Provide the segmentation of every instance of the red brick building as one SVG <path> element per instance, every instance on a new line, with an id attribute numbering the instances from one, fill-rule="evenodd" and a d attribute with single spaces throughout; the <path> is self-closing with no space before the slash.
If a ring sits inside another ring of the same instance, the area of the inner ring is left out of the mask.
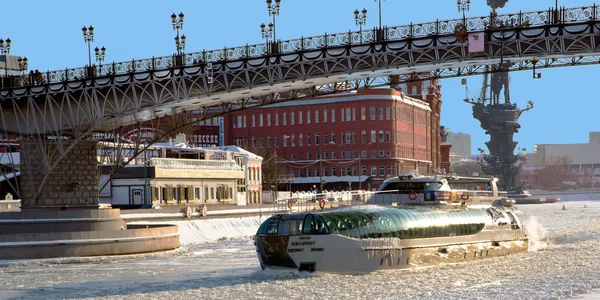
<path id="1" fill-rule="evenodd" d="M 278 158 L 278 172 L 280 176 L 285 174 L 294 176 L 293 190 L 306 190 L 319 187 L 319 182 L 324 182 L 323 189 L 376 189 L 387 177 L 405 173 L 417 168 L 424 175 L 440 168 L 441 159 L 440 146 L 440 118 L 441 100 L 440 87 L 435 80 L 426 81 L 399 85 L 394 89 L 368 89 L 350 93 L 286 102 L 231 114 L 225 117 L 225 143 L 251 149 L 264 149 L 268 152 L 276 153 Z M 399 91 L 411 91 L 410 97 Z"/>

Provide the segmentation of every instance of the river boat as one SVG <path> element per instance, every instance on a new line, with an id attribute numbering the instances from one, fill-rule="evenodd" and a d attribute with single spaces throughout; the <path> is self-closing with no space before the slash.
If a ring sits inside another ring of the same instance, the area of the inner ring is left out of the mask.
<path id="1" fill-rule="evenodd" d="M 262 268 L 289 269 L 312 272 L 316 271 L 346 274 L 364 273 L 381 270 L 412 268 L 506 255 L 528 250 L 527 231 L 518 217 L 518 211 L 512 207 L 513 201 L 499 197 L 495 177 L 421 176 L 415 173 L 388 179 L 364 204 L 310 211 L 274 215 L 261 224 L 255 237 L 256 250 Z"/>

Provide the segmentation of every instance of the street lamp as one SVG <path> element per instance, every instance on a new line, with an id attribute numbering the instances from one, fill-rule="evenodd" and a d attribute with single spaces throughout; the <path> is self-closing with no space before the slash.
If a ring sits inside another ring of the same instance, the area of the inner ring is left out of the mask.
<path id="1" fill-rule="evenodd" d="M 8 56 L 10 52 L 11 45 L 11 41 L 12 42 L 10 38 L 8 38 L 7 37 L 6 42 L 2 39 L 0 39 L 0 54 L 4 55 L 5 57 L 5 74 L 7 78 L 8 76 Z"/>
<path id="2" fill-rule="evenodd" d="M 274 27 L 273 23 L 269 23 L 268 26 L 263 23 L 262 22 L 260 26 L 261 30 L 262 38 L 265 39 L 266 43 L 268 43 L 270 37 L 271 38 L 272 38 L 274 33 Z"/>
<path id="3" fill-rule="evenodd" d="M 102 48 L 95 47 L 95 54 L 96 60 L 98 63 L 100 67 L 99 70 L 99 72 L 101 72 L 102 66 L 103 61 L 104 61 L 106 50 L 107 49 L 103 46 Z"/>
<path id="4" fill-rule="evenodd" d="M 85 27 L 85 25 L 82 29 L 83 36 L 84 38 L 84 42 L 88 44 L 88 67 L 92 67 L 91 60 L 91 42 L 93 42 L 94 38 L 94 30 L 93 26 L 90 25 L 89 27 Z"/>
<path id="5" fill-rule="evenodd" d="M 276 16 L 279 16 L 280 10 L 280 6 L 281 0 L 275 0 L 275 4 L 274 5 L 272 0 L 267 0 L 266 2 L 268 10 L 269 16 L 273 18 L 272 25 L 273 37 L 273 41 L 276 42 L 276 40 L 277 42 L 275 29 L 276 25 Z"/>
<path id="6" fill-rule="evenodd" d="M 465 12 L 470 10 L 470 0 L 457 0 L 457 5 L 459 14 L 461 11 L 463 14 L 463 21 L 466 17 L 465 16 Z"/>
<path id="7" fill-rule="evenodd" d="M 373 1 L 378 2 L 379 8 L 379 29 L 383 28 L 382 27 L 382 11 L 381 0 L 375 0 Z"/>
<path id="8" fill-rule="evenodd" d="M 20 57 L 19 56 L 18 61 L 19 68 L 23 73 L 24 76 L 26 71 L 28 67 L 28 61 L 27 57 L 22 58 Z"/>
<path id="9" fill-rule="evenodd" d="M 172 24 L 173 28 L 176 32 L 175 42 L 178 55 L 180 57 L 185 49 L 186 39 L 185 35 L 180 36 L 180 32 L 183 28 L 184 19 L 184 15 L 181 11 L 179 15 L 176 15 L 174 12 L 171 16 Z"/>
<path id="10" fill-rule="evenodd" d="M 356 24 L 356 26 L 359 26 L 360 41 L 362 44 L 362 26 L 365 25 L 366 25 L 367 15 L 367 10 L 363 8 L 362 12 L 362 16 L 360 13 L 357 8 L 354 12 L 354 17 Z"/>

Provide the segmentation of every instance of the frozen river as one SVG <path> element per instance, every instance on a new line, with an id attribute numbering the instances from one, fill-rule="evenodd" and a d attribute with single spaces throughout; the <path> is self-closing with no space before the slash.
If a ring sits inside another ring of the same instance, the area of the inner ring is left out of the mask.
<path id="1" fill-rule="evenodd" d="M 288 298 L 305 299 L 372 299 L 376 298 L 479 299 L 595 298 L 600 288 L 600 201 L 566 202 L 566 210 L 561 210 L 563 203 L 519 206 L 532 236 L 539 235 L 543 239 L 533 247 L 539 250 L 510 256 L 420 269 L 392 271 L 352 276 L 321 274 L 308 274 L 289 271 L 261 271 L 250 237 L 231 238 L 237 235 L 248 235 L 255 231 L 258 218 L 237 219 L 229 226 L 224 220 L 207 225 L 192 221 L 180 222 L 183 246 L 178 250 L 166 253 L 115 257 L 82 258 L 0 262 L 0 298 L 101 298 L 174 299 L 195 298 L 218 299 L 247 299 L 251 298 L 274 299 Z M 216 233 L 205 234 L 208 225 Z M 217 240 L 221 235 L 230 237 Z M 198 244 L 199 241 L 213 241 Z"/>

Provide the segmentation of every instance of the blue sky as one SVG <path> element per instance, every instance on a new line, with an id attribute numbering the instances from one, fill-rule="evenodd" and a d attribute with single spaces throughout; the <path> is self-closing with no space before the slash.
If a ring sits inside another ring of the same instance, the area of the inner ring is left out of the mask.
<path id="1" fill-rule="evenodd" d="M 187 38 L 186 52 L 190 52 L 259 43 L 261 39 L 259 24 L 270 22 L 264 0 L 201 1 L 111 0 L 89 2 L 68 0 L 54 1 L 29 0 L 25 3 L 17 1 L 3 1 L 0 22 L 0 38 L 13 40 L 12 55 L 28 56 L 30 69 L 43 71 L 83 66 L 87 63 L 87 46 L 83 41 L 81 27 L 92 25 L 96 28 L 94 46 L 107 47 L 106 62 L 119 61 L 169 55 L 175 51 L 170 13 L 185 12 L 184 34 Z M 599 76 L 600 66 L 589 66 L 542 70 L 542 79 L 532 80 L 531 71 L 512 73 L 511 98 L 523 108 L 528 101 L 534 101 L 536 107 L 521 117 L 522 128 L 516 136 L 519 145 L 531 151 L 533 144 L 550 143 L 586 143 L 589 131 L 600 130 L 600 125 L 596 122 L 600 108 L 598 92 L 594 92 Z M 369 11 L 366 29 L 376 26 L 378 22 L 377 3 L 372 0 L 282 0 L 281 13 L 277 20 L 277 35 L 281 40 L 357 29 L 353 17 L 353 10 L 365 8 Z M 435 0 L 417 1 L 383 0 L 383 24 L 390 26 L 433 21 L 437 19 L 450 19 L 460 17 L 454 0 Z M 442 80 L 443 102 L 442 123 L 453 131 L 472 134 L 472 150 L 483 147 L 488 138 L 471 114 L 471 107 L 462 101 L 465 91 L 459 79 Z M 554 0 L 511 0 L 498 13 L 544 10 L 554 5 Z M 487 15 L 489 11 L 485 0 L 472 0 L 469 16 Z M 561 0 L 559 4 L 571 7 L 592 5 L 594 0 Z M 469 77 L 469 87 L 474 95 L 479 93 L 481 77 Z"/>

